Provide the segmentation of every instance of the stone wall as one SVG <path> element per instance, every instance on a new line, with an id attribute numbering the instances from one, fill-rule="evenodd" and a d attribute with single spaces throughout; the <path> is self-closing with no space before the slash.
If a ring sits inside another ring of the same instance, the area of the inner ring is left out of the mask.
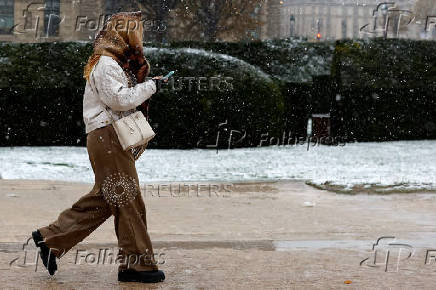
<path id="1" fill-rule="evenodd" d="M 93 38 L 98 27 L 96 26 L 101 16 L 104 16 L 104 0 L 93 1 L 75 0 L 60 0 L 60 15 L 52 17 L 53 22 L 60 21 L 57 35 L 49 36 L 44 32 L 44 11 L 47 7 L 45 5 L 45 1 L 25 0 L 19 0 L 14 2 L 14 27 L 11 34 L 4 35 L 0 35 L 0 41 L 7 42 L 36 42 L 59 41 L 87 41 Z"/>

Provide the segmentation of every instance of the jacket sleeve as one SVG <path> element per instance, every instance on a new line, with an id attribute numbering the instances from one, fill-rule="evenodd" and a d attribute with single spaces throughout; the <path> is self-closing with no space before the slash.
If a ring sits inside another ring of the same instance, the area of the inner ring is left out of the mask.
<path id="1" fill-rule="evenodd" d="M 156 85 L 154 81 L 150 80 L 129 88 L 125 74 L 122 68 L 113 60 L 105 61 L 100 60 L 96 67 L 93 75 L 95 87 L 102 102 L 115 111 L 126 111 L 134 109 L 152 96 L 156 91 Z"/>

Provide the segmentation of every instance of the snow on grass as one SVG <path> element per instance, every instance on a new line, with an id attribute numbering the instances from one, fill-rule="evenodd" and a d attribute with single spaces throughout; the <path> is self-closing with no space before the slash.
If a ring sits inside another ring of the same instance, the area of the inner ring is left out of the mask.
<path id="1" fill-rule="evenodd" d="M 382 191 L 390 189 L 403 190 L 436 190 L 436 141 L 397 141 L 399 142 L 369 143 L 351 143 L 344 146 L 320 146 L 310 147 L 308 152 L 306 146 L 280 146 L 224 150 L 206 150 L 202 149 L 184 150 L 146 150 L 136 165 L 141 184 L 149 182 L 220 181 L 226 182 L 259 180 L 266 181 L 297 179 L 304 180 L 321 187 L 340 188 L 345 191 L 357 188 L 365 189 L 375 187 Z M 75 181 L 92 183 L 94 178 L 85 147 L 0 147 L 0 173 L 4 179 L 43 179 Z"/>

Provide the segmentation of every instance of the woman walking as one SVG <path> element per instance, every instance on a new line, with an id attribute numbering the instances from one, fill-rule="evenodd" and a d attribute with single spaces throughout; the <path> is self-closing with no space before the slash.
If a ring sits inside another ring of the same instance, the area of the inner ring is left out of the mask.
<path id="1" fill-rule="evenodd" d="M 164 273 L 158 269 L 154 257 L 152 245 L 147 229 L 145 205 L 141 196 L 135 162 L 145 147 L 123 151 L 114 128 L 111 123 L 135 112 L 137 107 L 143 106 L 159 87 L 158 82 L 161 77 L 156 77 L 151 80 L 143 81 L 150 71 L 150 66 L 143 54 L 142 36 L 143 30 L 140 12 L 114 14 L 107 22 L 95 39 L 93 52 L 84 70 L 84 77 L 86 81 L 83 104 L 83 112 L 87 136 L 87 148 L 90 162 L 95 175 L 95 184 L 92 190 L 59 215 L 58 219 L 48 226 L 39 229 L 31 234 L 39 250 L 43 263 L 52 276 L 57 270 L 56 260 L 85 238 L 113 214 L 118 241 L 119 253 L 116 260 L 120 262 L 118 274 L 118 281 L 153 283 L 163 281 L 165 277 Z"/>

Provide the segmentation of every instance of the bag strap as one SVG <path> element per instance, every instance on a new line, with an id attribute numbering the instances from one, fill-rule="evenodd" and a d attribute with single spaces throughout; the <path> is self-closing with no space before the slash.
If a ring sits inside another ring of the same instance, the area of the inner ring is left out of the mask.
<path id="1" fill-rule="evenodd" d="M 139 131 L 141 135 L 142 139 L 145 139 L 143 130 L 141 129 L 141 125 L 140 127 L 136 121 L 134 122 Z"/>
<path id="2" fill-rule="evenodd" d="M 142 131 L 141 126 L 139 126 L 137 122 L 131 114 L 130 117 L 132 121 L 138 130 L 141 135 L 142 139 L 145 139 L 143 129 Z M 129 125 L 132 125 L 128 123 L 126 119 L 123 119 L 123 123 L 132 131 L 134 131 L 136 130 Z"/>
<path id="3" fill-rule="evenodd" d="M 128 127 L 131 131 L 135 131 L 135 129 L 131 127 L 129 123 L 128 123 L 126 118 L 122 118 L 121 120 L 122 120 L 126 127 Z"/>

